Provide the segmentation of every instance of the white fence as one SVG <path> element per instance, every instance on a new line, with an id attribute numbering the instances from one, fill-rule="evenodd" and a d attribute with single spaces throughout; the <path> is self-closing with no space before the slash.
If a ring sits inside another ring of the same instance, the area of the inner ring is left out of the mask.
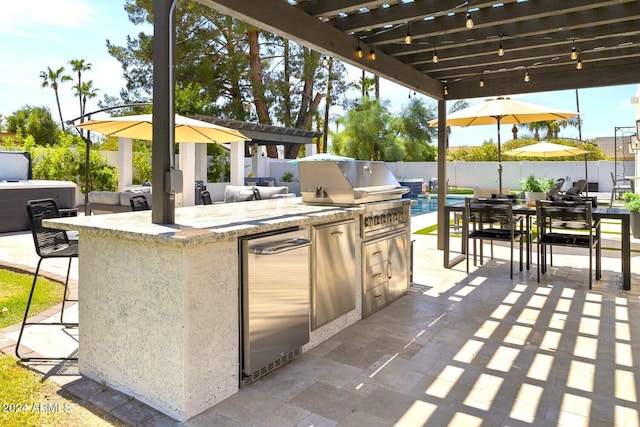
<path id="1" fill-rule="evenodd" d="M 569 188 L 572 182 L 585 178 L 585 161 L 518 161 L 516 162 L 502 162 L 503 170 L 502 177 L 504 188 L 520 189 L 519 179 L 532 173 L 537 176 L 558 179 L 565 178 L 565 189 Z M 449 186 L 469 188 L 497 188 L 498 184 L 497 162 L 447 162 L 447 176 Z M 587 179 L 589 183 L 597 183 L 599 192 L 610 192 L 613 186 L 611 176 L 614 170 L 619 177 L 636 175 L 634 161 L 588 161 L 586 167 Z M 398 179 L 419 178 L 428 183 L 431 178 L 437 177 L 437 162 L 387 162 L 387 165 Z M 287 171 L 298 177 L 297 166 L 280 159 L 268 159 L 265 169 L 264 176 L 272 176 L 280 179 Z"/>
<path id="2" fill-rule="evenodd" d="M 569 188 L 572 182 L 585 178 L 585 161 L 511 161 L 503 163 L 503 188 L 520 189 L 519 179 L 532 173 L 542 177 L 565 179 L 565 189 Z M 449 186 L 468 188 L 497 188 L 498 180 L 497 162 L 447 162 L 447 174 Z M 586 168 L 588 183 L 598 183 L 598 192 L 611 192 L 612 186 L 611 173 L 616 173 L 618 177 L 629 176 L 636 176 L 634 161 L 589 161 Z M 428 183 L 430 179 L 437 177 L 437 162 L 387 162 L 387 165 L 398 179 L 419 178 Z M 284 159 L 261 158 L 258 167 L 260 171 L 259 176 L 267 176 L 282 180 L 283 175 L 289 172 L 293 174 L 294 180 L 298 179 L 298 166 Z M 245 158 L 245 177 L 251 170 L 251 158 Z M 109 164 L 117 166 L 117 152 L 108 157 Z M 209 182 L 208 188 L 215 187 Z"/>

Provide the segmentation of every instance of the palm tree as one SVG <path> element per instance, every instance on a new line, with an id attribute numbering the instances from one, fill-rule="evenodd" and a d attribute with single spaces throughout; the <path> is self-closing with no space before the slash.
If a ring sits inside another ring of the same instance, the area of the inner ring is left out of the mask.
<path id="1" fill-rule="evenodd" d="M 83 95 L 82 72 L 87 71 L 91 69 L 92 65 L 91 63 L 85 63 L 85 59 L 74 59 L 68 62 L 72 66 L 72 70 L 77 73 L 77 84 L 74 88 L 79 99 L 80 112 L 80 116 L 84 115 Z"/>
<path id="2" fill-rule="evenodd" d="M 96 98 L 98 90 L 92 87 L 93 83 L 91 79 L 87 81 L 82 83 L 81 89 L 79 92 L 81 99 L 81 116 L 84 116 L 86 109 L 86 103 L 88 99 Z M 80 121 L 84 121 L 84 117 L 82 117 Z"/>
<path id="3" fill-rule="evenodd" d="M 73 80 L 68 76 L 63 74 L 64 72 L 64 67 L 61 67 L 54 72 L 50 67 L 47 67 L 47 71 L 41 71 L 40 76 L 43 80 L 42 87 L 52 87 L 54 91 L 58 110 L 62 128 L 63 132 L 65 131 L 64 122 L 62 114 L 61 109 L 58 90 L 58 84 L 63 82 Z"/>

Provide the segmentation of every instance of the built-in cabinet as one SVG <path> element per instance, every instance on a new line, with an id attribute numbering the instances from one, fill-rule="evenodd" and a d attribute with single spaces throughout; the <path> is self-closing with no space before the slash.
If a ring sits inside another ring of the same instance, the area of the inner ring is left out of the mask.
<path id="1" fill-rule="evenodd" d="M 408 256 L 408 239 L 406 231 L 393 234 L 362 242 L 363 305 L 363 317 L 391 302 L 407 292 L 409 275 Z"/>
<path id="2" fill-rule="evenodd" d="M 355 220 L 312 226 L 311 275 L 312 290 L 311 295 L 311 329 L 314 330 L 327 323 L 355 309 L 357 280 L 356 273 L 356 265 Z"/>

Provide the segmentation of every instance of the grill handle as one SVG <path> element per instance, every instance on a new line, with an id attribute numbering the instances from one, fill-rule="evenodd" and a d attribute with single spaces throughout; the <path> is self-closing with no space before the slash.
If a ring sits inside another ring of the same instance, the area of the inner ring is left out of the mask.
<path id="1" fill-rule="evenodd" d="M 307 239 L 297 238 L 287 239 L 270 243 L 266 245 L 260 246 L 254 246 L 249 248 L 249 252 L 256 255 L 272 255 L 300 248 L 311 245 L 311 241 Z"/>
<path id="2" fill-rule="evenodd" d="M 368 195 L 391 194 L 398 194 L 402 195 L 407 193 L 411 190 L 407 187 L 403 186 L 391 189 L 377 190 L 367 190 L 363 189 L 357 190 L 363 194 Z"/>

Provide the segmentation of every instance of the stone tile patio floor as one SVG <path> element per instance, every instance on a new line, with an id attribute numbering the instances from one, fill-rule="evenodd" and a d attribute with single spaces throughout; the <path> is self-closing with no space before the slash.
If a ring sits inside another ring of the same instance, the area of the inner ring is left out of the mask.
<path id="1" fill-rule="evenodd" d="M 538 284 L 535 266 L 509 279 L 504 247 L 496 249 L 496 257 L 466 274 L 464 262 L 450 270 L 442 268 L 442 252 L 436 249 L 436 235 L 414 236 L 414 283 L 406 296 L 341 332 L 319 346 L 210 409 L 181 424 L 138 401 L 79 375 L 76 363 L 27 363 L 90 405 L 96 405 L 129 424 L 139 426 L 396 426 L 640 426 L 640 280 L 639 255 L 632 253 L 632 290 L 622 292 L 619 287 L 620 267 L 619 251 L 603 251 L 603 278 L 588 289 L 584 252 L 554 251 L 554 265 Z M 0 259 L 5 264 L 35 265 L 30 234 L 0 235 Z M 0 350 L 12 356 L 16 326 L 1 331 Z M 40 343 L 25 338 L 24 344 L 38 347 Z M 640 243 L 632 238 L 635 250 Z M 55 266 L 48 268 L 60 276 Z"/>

